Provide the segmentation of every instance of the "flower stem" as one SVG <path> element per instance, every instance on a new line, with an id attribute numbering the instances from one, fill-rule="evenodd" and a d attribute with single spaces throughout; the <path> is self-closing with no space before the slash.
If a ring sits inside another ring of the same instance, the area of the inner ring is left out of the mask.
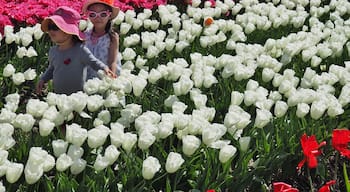
<path id="1" fill-rule="evenodd" d="M 310 186 L 310 191 L 313 192 L 314 191 L 313 184 L 310 172 L 310 170 L 308 167 L 307 172 Z"/>

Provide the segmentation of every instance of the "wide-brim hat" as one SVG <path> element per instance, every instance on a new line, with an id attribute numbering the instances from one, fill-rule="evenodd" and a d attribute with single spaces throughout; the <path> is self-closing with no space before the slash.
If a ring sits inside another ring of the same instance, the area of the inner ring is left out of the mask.
<path id="1" fill-rule="evenodd" d="M 62 7 L 57 8 L 55 12 L 51 16 L 47 17 L 42 21 L 41 26 L 42 31 L 47 32 L 48 32 L 48 26 L 50 22 L 50 21 L 56 24 L 59 29 L 68 34 L 75 35 L 82 41 L 86 38 L 85 37 L 84 33 L 79 30 L 79 28 L 80 14 L 75 10 L 69 7 L 64 6 L 60 6 Z"/>
<path id="2" fill-rule="evenodd" d="M 114 6 L 114 0 L 86 0 L 83 6 L 82 10 L 84 14 L 86 14 L 88 10 L 88 8 L 90 5 L 98 3 L 106 5 L 110 7 L 111 7 L 112 10 L 111 17 L 113 19 L 117 16 L 120 10 L 119 8 Z"/>

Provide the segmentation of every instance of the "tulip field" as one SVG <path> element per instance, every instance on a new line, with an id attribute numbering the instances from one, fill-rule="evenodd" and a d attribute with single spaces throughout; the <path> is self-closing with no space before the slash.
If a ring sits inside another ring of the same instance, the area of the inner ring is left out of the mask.
<path id="1" fill-rule="evenodd" d="M 346 0 L 219 0 L 117 1 L 121 10 L 113 22 L 113 26 L 119 34 L 122 65 L 121 73 L 115 80 L 99 72 L 100 77 L 87 81 L 83 91 L 67 95 L 52 93 L 52 82 L 48 83 L 43 95 L 36 95 L 35 86 L 48 64 L 48 51 L 52 44 L 48 35 L 41 31 L 40 22 L 58 6 L 67 5 L 80 11 L 83 1 L 16 1 L 0 0 L 4 6 L 0 10 L 0 164 L 0 192 L 45 191 L 119 191 L 208 192 L 307 191 L 314 192 L 345 191 L 350 192 L 350 152 L 348 148 L 350 140 L 350 3 Z M 93 27 L 83 16 L 79 26 L 82 31 Z M 22 12 L 16 8 L 23 7 L 23 2 L 30 6 Z"/>

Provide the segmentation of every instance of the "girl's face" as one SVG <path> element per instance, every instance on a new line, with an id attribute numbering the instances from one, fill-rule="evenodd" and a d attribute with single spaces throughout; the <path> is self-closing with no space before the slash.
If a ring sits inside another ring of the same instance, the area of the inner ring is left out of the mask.
<path id="1" fill-rule="evenodd" d="M 48 24 L 48 34 L 53 42 L 57 44 L 61 44 L 67 42 L 67 40 L 71 39 L 72 37 L 72 35 L 66 33 L 61 30 L 60 30 L 53 22 Z"/>
<path id="2" fill-rule="evenodd" d="M 87 13 L 90 20 L 93 23 L 94 27 L 104 28 L 106 25 L 109 19 L 110 19 L 111 13 L 107 6 L 106 6 L 102 4 L 93 4 L 89 6 L 88 11 Z"/>

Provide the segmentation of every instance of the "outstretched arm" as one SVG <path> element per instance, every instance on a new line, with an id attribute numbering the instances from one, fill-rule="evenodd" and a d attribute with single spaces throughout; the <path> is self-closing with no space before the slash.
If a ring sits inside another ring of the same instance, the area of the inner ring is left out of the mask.
<path id="1" fill-rule="evenodd" d="M 113 33 L 110 37 L 111 37 L 111 42 L 109 50 L 109 52 L 108 57 L 109 55 L 108 61 L 108 65 L 111 70 L 116 73 L 117 71 L 117 67 L 118 57 L 117 59 L 119 48 L 119 35 L 117 33 Z"/>

